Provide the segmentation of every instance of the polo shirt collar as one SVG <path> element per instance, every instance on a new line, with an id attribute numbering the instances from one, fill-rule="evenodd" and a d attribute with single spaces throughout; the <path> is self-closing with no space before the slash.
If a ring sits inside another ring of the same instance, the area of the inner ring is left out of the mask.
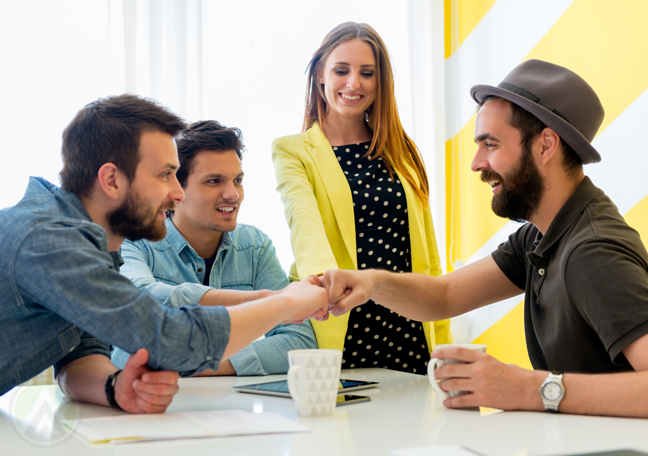
<path id="1" fill-rule="evenodd" d="M 587 206 L 596 195 L 599 190 L 586 175 L 583 181 L 559 211 L 550 225 L 544 236 L 538 230 L 534 244 L 536 246 L 535 255 L 542 257 L 544 253 L 560 240 L 567 230 L 580 216 Z"/>
<path id="2" fill-rule="evenodd" d="M 193 255 L 198 256 L 195 251 L 178 230 L 173 223 L 171 218 L 167 218 L 166 222 L 167 231 L 167 235 L 165 239 L 168 243 L 176 252 L 178 255 L 185 248 L 189 249 Z M 232 238 L 230 232 L 223 232 L 222 235 L 220 244 L 217 250 L 216 254 L 222 250 L 226 250 L 230 248 L 232 244 Z"/>

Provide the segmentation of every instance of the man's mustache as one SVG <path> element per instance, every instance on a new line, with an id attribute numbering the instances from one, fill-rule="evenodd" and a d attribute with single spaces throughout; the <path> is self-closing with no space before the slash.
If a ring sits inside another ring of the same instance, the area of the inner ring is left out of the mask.
<path id="1" fill-rule="evenodd" d="M 480 178 L 483 182 L 487 183 L 491 181 L 497 181 L 501 183 L 503 179 L 502 178 L 499 174 L 491 170 L 485 170 L 481 172 Z"/>

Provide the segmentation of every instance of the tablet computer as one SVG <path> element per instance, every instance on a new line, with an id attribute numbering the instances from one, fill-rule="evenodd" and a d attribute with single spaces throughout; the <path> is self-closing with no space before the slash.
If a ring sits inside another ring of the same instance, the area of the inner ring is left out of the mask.
<path id="1" fill-rule="evenodd" d="M 287 380 L 279 381 L 238 386 L 233 387 L 234 390 L 239 392 L 284 397 L 291 397 L 288 389 Z M 356 391 L 371 388 L 379 386 L 379 382 L 373 382 L 354 380 L 340 379 L 341 384 L 339 388 L 338 394 L 343 395 L 353 391 Z"/>

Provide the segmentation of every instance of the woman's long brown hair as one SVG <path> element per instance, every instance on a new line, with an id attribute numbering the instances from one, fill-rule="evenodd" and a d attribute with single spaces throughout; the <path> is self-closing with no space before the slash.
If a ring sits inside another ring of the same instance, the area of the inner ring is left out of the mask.
<path id="1" fill-rule="evenodd" d="M 339 25 L 329 32 L 313 56 L 307 68 L 308 80 L 305 101 L 305 111 L 302 131 L 306 131 L 317 121 L 322 125 L 326 122 L 327 106 L 323 85 L 318 82 L 327 58 L 335 47 L 344 42 L 355 39 L 359 39 L 369 44 L 373 51 L 378 69 L 377 74 L 377 92 L 374 102 L 365 113 L 365 120 L 373 132 L 372 142 L 365 156 L 370 155 L 374 159 L 381 156 L 392 178 L 394 168 L 399 175 L 411 184 L 424 206 L 428 206 L 429 192 L 429 182 L 421 155 L 417 147 L 405 132 L 400 121 L 394 94 L 394 83 L 390 57 L 383 41 L 374 29 L 367 24 L 351 22 L 347 22 Z M 410 164 L 416 175 L 410 175 L 405 164 Z"/>

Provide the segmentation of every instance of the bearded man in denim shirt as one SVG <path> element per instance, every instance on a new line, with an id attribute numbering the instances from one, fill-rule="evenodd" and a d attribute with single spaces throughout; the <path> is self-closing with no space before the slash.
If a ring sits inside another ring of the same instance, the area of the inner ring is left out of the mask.
<path id="1" fill-rule="evenodd" d="M 52 365 L 61 390 L 72 399 L 120 408 L 131 413 L 163 413 L 177 391 L 178 372 L 183 376 L 218 369 L 220 359 L 227 359 L 279 324 L 327 315 L 328 299 L 316 276 L 288 286 L 278 294 L 229 307 L 190 305 L 176 310 L 161 306 L 146 290 L 140 291 L 118 271 L 123 262 L 118 250 L 125 238 L 160 240 L 166 236 L 165 212 L 184 200 L 184 193 L 175 175 L 179 165 L 174 137 L 186 126 L 182 120 L 154 102 L 131 94 L 93 101 L 79 112 L 63 132 L 61 189 L 41 178 L 31 178 L 25 195 L 17 205 L 0 212 L 0 395 Z M 110 361 L 110 344 L 133 353 L 121 372 Z"/>
<path id="2" fill-rule="evenodd" d="M 215 121 L 200 121 L 191 125 L 181 133 L 177 143 L 180 168 L 176 176 L 185 193 L 185 199 L 179 203 L 166 221 L 167 235 L 164 240 L 157 242 L 142 240 L 134 242 L 127 240 L 123 243 L 121 253 L 125 263 L 119 271 L 139 288 L 148 290 L 161 304 L 172 308 L 178 308 L 196 302 L 206 306 L 235 304 L 268 296 L 289 285 L 289 281 L 277 258 L 271 240 L 257 228 L 247 225 L 237 225 L 237 218 L 244 198 L 242 158 L 244 148 L 240 129 L 228 128 Z M 286 373 L 288 369 L 287 351 L 291 350 L 317 348 L 317 343 L 310 322 L 298 324 L 279 325 L 266 334 L 265 338 L 254 342 L 227 360 L 221 361 L 218 371 L 208 370 L 198 375 L 265 375 Z M 113 352 L 112 361 L 118 367 L 124 366 L 130 354 L 119 348 Z"/>

